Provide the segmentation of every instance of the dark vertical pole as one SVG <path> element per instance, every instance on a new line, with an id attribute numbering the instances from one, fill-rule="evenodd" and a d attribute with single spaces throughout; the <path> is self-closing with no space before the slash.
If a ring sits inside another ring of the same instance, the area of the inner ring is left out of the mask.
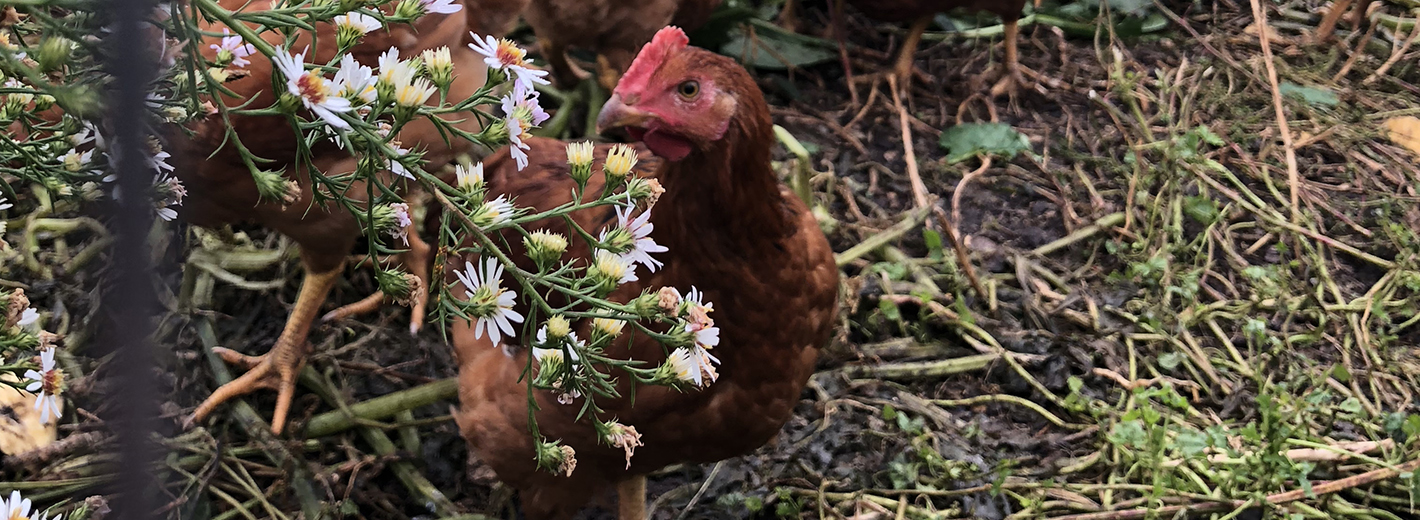
<path id="1" fill-rule="evenodd" d="M 151 128 L 145 105 L 147 90 L 157 71 L 151 38 L 160 38 L 144 20 L 151 17 L 154 7 L 151 0 L 106 0 L 113 30 L 104 46 L 105 66 L 114 79 L 108 99 L 108 120 L 114 135 L 112 153 L 118 153 L 117 182 L 122 194 L 112 226 L 117 236 L 109 273 L 109 288 L 103 301 L 114 324 L 114 388 L 122 394 L 111 396 L 113 416 L 105 419 L 114 430 L 121 451 L 117 494 L 112 503 L 115 516 L 121 520 L 150 519 L 156 509 L 157 483 L 152 467 L 159 454 L 152 437 L 158 418 L 157 391 L 151 372 L 155 366 L 151 338 L 153 313 L 157 308 L 151 280 L 150 254 L 146 239 L 154 217 L 154 206 L 149 195 L 155 172 L 147 165 L 148 149 L 146 142 Z"/>

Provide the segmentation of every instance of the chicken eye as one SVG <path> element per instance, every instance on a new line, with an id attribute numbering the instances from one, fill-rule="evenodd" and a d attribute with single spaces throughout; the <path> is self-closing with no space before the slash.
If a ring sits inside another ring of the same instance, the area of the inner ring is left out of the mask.
<path id="1" fill-rule="evenodd" d="M 700 87 L 698 82 L 693 80 L 682 82 L 678 87 L 678 91 L 679 95 L 687 99 L 695 97 L 699 92 Z"/>

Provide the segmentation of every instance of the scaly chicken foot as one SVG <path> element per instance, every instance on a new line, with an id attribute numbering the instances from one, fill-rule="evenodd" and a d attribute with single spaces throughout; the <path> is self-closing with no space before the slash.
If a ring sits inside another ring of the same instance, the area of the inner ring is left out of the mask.
<path id="1" fill-rule="evenodd" d="M 410 297 L 411 311 L 409 330 L 411 335 L 415 335 L 421 330 L 427 315 L 428 291 L 430 280 L 429 268 L 433 250 L 419 235 L 412 222 L 405 230 L 409 241 L 408 249 L 395 255 L 396 260 L 420 280 L 420 285 Z M 377 291 L 362 300 L 334 309 L 320 318 L 322 323 L 348 318 L 369 313 L 381 308 L 387 300 L 384 291 Z"/>
<path id="2" fill-rule="evenodd" d="M 307 335 L 316 314 L 331 288 L 343 273 L 343 265 L 322 273 L 315 273 L 307 266 L 299 295 L 282 333 L 268 353 L 261 356 L 247 356 L 223 347 L 216 347 L 213 351 L 227 363 L 244 367 L 249 370 L 240 377 L 218 388 L 195 411 L 190 422 L 202 421 L 221 404 L 233 398 L 247 394 L 257 389 L 275 389 L 279 392 L 272 420 L 272 432 L 277 435 L 282 432 L 294 393 L 297 376 L 304 365 L 308 347 Z"/>

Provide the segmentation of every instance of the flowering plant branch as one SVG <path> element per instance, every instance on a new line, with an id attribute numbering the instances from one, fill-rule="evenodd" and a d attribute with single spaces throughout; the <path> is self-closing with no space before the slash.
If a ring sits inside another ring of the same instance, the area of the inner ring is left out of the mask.
<path id="1" fill-rule="evenodd" d="M 693 288 L 644 292 L 628 302 L 609 299 L 615 288 L 638 279 L 638 268 L 654 271 L 662 265 L 653 255 L 667 250 L 653 240 L 650 213 L 661 190 L 656 181 L 633 176 L 637 153 L 625 145 L 614 148 L 602 168 L 605 189 L 584 199 L 592 165 L 592 143 L 570 144 L 567 159 L 578 188 L 574 201 L 542 212 L 519 206 L 507 196 L 490 197 L 481 164 L 456 165 L 452 185 L 436 174 L 445 165 L 427 163 L 420 143 L 400 143 L 400 132 L 416 121 L 430 122 L 445 142 L 464 141 L 492 148 L 508 145 L 519 170 L 529 165 L 528 133 L 549 118 L 538 101 L 548 73 L 532 66 L 514 42 L 476 33 L 469 48 L 480 55 L 489 79 L 469 97 L 455 100 L 449 90 L 457 78 L 478 76 L 481 70 L 456 70 L 447 46 L 401 58 L 398 47 L 383 51 L 373 66 L 358 62 L 352 53 L 373 32 L 461 11 L 453 0 L 275 0 L 261 9 L 228 10 L 216 0 L 190 0 L 160 6 L 151 19 L 151 41 L 141 42 L 158 54 L 162 72 L 147 102 L 154 119 L 146 161 L 158 174 L 150 194 L 156 214 L 166 221 L 175 218 L 187 192 L 162 140 L 192 138 L 200 128 L 219 129 L 222 149 L 234 154 L 248 171 L 264 203 L 291 205 L 308 189 L 312 206 L 345 208 L 362 225 L 371 258 L 402 251 L 412 224 L 403 189 L 417 186 L 433 194 L 453 219 L 444 219 L 438 242 L 443 253 L 471 256 L 454 285 L 433 284 L 435 322 L 466 320 L 496 344 L 506 337 L 533 338 L 525 373 L 531 433 L 539 439 L 538 458 L 543 467 L 570 473 L 576 462 L 573 450 L 541 435 L 536 422 L 537 392 L 551 392 L 565 405 L 580 401 L 579 418 L 590 416 L 605 443 L 626 450 L 628 462 L 640 439 L 634 428 L 607 417 L 597 399 L 619 399 L 618 372 L 636 383 L 688 389 L 714 381 L 718 330 L 709 316 L 714 307 Z M 51 0 L 7 7 L 0 23 L 0 122 L 11 135 L 0 143 L 0 196 L 17 197 L 14 184 L 33 185 L 49 195 L 88 201 L 127 195 L 107 187 L 115 161 L 106 136 L 99 94 L 109 79 L 97 64 L 106 51 L 95 36 L 106 32 L 89 1 Z M 0 363 L 1 384 L 37 394 L 47 421 L 62 417 L 63 371 L 53 365 L 57 336 L 32 327 L 37 318 L 21 290 L 0 294 L 8 305 L 0 335 L 0 356 L 36 351 L 39 362 Z M 294 161 L 286 163 L 259 155 L 236 129 L 241 118 L 283 116 L 296 136 Z M 664 344 L 667 361 L 654 367 L 607 354 L 619 336 L 639 334 Z M 257 61 L 269 61 L 275 102 L 263 107 L 228 87 L 232 81 L 250 75 Z M 405 303 L 420 295 L 418 280 L 397 266 L 380 266 L 375 276 L 383 293 Z M 574 212 L 613 205 L 618 220 L 606 229 L 582 229 L 571 217 Z M 332 146 L 359 160 L 353 172 L 320 171 L 315 160 Z M 537 270 L 520 270 L 502 236 L 519 236 Z M 572 240 L 584 240 L 595 254 L 589 262 L 563 258 Z M 573 237 L 528 227 L 545 219 L 561 219 Z M 579 339 L 571 326 L 575 320 L 591 320 L 589 337 Z M 452 117 L 476 117 L 480 131 L 463 130 Z M 528 304 L 527 317 L 514 310 L 519 298 Z M 308 187 L 297 183 L 297 171 L 309 177 Z M 333 26 L 335 41 L 318 36 Z M 0 212 L 11 208 L 0 198 Z"/>

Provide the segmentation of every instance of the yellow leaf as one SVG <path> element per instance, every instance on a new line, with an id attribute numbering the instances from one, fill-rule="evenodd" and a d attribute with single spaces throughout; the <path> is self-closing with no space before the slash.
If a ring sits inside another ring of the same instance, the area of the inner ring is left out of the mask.
<path id="1" fill-rule="evenodd" d="M 17 390 L 7 385 L 0 385 L 0 454 L 15 455 L 45 446 L 55 441 L 57 437 L 57 421 L 51 421 L 46 425 L 40 423 L 40 413 L 35 407 L 36 395 Z M 18 379 L 7 373 L 3 379 L 13 382 Z"/>
<path id="2" fill-rule="evenodd" d="M 1420 156 L 1420 118 L 1412 116 L 1403 116 L 1387 120 L 1383 125 L 1388 132 L 1388 137 L 1397 144 L 1410 150 Z"/>

